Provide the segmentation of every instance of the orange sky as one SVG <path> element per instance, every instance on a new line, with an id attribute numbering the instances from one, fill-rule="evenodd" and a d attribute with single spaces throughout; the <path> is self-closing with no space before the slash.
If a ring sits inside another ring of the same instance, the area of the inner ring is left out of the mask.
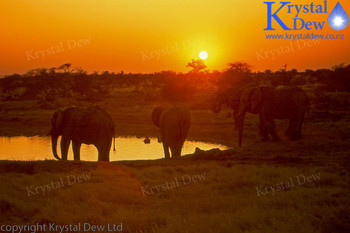
<path id="1" fill-rule="evenodd" d="M 197 59 L 199 51 L 206 50 L 210 56 L 206 61 L 209 70 L 222 70 L 231 61 L 245 61 L 251 64 L 255 70 L 280 69 L 287 63 L 289 69 L 294 68 L 301 70 L 308 68 L 315 69 L 342 63 L 350 63 L 350 25 L 342 31 L 333 31 L 327 23 L 328 15 L 338 1 L 327 0 L 328 14 L 315 14 L 309 17 L 300 13 L 299 17 L 307 18 L 311 20 L 326 21 L 324 30 L 317 33 L 326 33 L 344 34 L 345 40 L 326 40 L 312 41 L 306 46 L 306 41 L 274 40 L 265 39 L 265 33 L 286 33 L 273 20 L 273 24 L 277 31 L 269 32 L 263 30 L 266 26 L 267 8 L 263 0 L 145 0 L 44 0 L 18 0 L 14 1 L 2 1 L 0 11 L 1 23 L 0 52 L 0 74 L 23 73 L 33 68 L 57 66 L 64 63 L 71 63 L 89 71 L 99 71 L 152 72 L 164 70 L 187 71 L 186 64 L 193 58 Z M 344 9 L 350 16 L 350 0 L 339 0 Z M 294 0 L 291 4 L 309 4 L 313 1 Z M 287 14 L 281 11 L 279 17 L 295 17 L 295 13 Z M 314 30 L 301 30 L 296 33 L 317 32 Z M 313 0 L 315 4 L 325 4 L 320 0 Z M 281 45 L 284 51 L 291 50 L 287 53 L 281 54 Z M 272 11 L 277 10 L 278 1 Z"/>

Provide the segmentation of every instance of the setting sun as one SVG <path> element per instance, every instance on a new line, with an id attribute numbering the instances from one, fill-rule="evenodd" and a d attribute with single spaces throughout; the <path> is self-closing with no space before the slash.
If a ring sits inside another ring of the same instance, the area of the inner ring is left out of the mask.
<path id="1" fill-rule="evenodd" d="M 201 51 L 199 54 L 199 57 L 203 60 L 207 59 L 208 55 L 209 54 L 205 51 Z"/>

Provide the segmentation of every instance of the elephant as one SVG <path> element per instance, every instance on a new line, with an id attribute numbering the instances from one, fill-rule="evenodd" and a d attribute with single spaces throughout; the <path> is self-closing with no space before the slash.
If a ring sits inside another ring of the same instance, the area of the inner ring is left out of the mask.
<path id="1" fill-rule="evenodd" d="M 221 106 L 224 105 L 228 106 L 228 107 L 232 108 L 233 112 L 235 128 L 237 128 L 237 116 L 239 108 L 240 98 L 243 91 L 245 89 L 249 87 L 252 87 L 252 85 L 246 86 L 248 85 L 244 86 L 240 86 L 227 88 L 216 93 L 213 99 L 212 104 L 211 110 L 215 113 L 219 113 L 221 110 Z M 249 110 L 247 111 L 254 114 L 258 114 L 258 112 L 254 112 L 254 111 Z"/>
<path id="2" fill-rule="evenodd" d="M 54 157 L 59 160 L 67 160 L 67 155 L 71 140 L 74 156 L 74 160 L 80 160 L 80 148 L 82 143 L 95 145 L 98 151 L 98 161 L 109 162 L 109 156 L 112 140 L 114 137 L 114 152 L 115 150 L 115 129 L 113 120 L 107 112 L 98 106 L 92 106 L 87 108 L 75 107 L 69 107 L 63 110 L 59 110 L 54 113 L 51 120 L 52 126 L 50 133 L 51 136 L 52 150 Z M 59 135 L 62 136 L 60 145 L 61 149 L 62 157 L 60 158 L 57 153 L 57 143 Z"/>
<path id="3" fill-rule="evenodd" d="M 182 106 L 173 106 L 171 107 L 155 107 L 152 112 L 152 120 L 155 126 L 159 127 L 160 130 L 161 140 L 163 144 L 165 159 L 170 159 L 169 146 L 171 151 L 171 158 L 180 158 L 183 145 L 187 136 L 190 127 L 191 119 L 188 109 Z"/>
<path id="4" fill-rule="evenodd" d="M 308 97 L 304 91 L 301 88 L 293 86 L 279 86 L 275 88 L 267 86 L 261 86 L 259 87 L 252 87 L 244 89 L 241 95 L 238 113 L 236 116 L 238 129 L 238 143 L 240 147 L 242 144 L 243 130 L 244 120 L 246 112 L 251 112 L 259 115 L 263 141 L 268 141 L 269 139 L 268 135 L 271 134 L 273 141 L 280 141 L 275 131 L 274 119 L 289 119 L 289 125 L 285 135 L 291 140 L 299 140 L 302 136 L 301 131 L 305 113 L 309 112 L 310 106 Z"/>

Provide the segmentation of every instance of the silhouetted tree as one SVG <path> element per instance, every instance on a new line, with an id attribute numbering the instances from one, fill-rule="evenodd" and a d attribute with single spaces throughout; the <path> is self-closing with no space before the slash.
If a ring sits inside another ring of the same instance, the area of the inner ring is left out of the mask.
<path id="1" fill-rule="evenodd" d="M 189 72 L 193 72 L 197 73 L 206 68 L 207 67 L 204 62 L 203 60 L 199 59 L 196 60 L 192 59 L 192 61 L 187 64 L 186 67 L 189 67 L 193 69 Z"/>
<path id="2" fill-rule="evenodd" d="M 333 71 L 329 78 L 328 82 L 332 89 L 336 91 L 343 91 L 350 92 L 350 65 L 340 64 L 332 67 L 332 71 Z"/>
<path id="3" fill-rule="evenodd" d="M 56 73 L 57 68 L 55 67 L 51 67 L 53 68 L 49 68 L 48 71 L 48 72 L 50 76 L 54 76 Z"/>
<path id="4" fill-rule="evenodd" d="M 71 63 L 67 63 L 65 64 L 64 64 L 58 67 L 57 70 L 61 70 L 65 73 L 69 72 L 71 68 Z"/>
<path id="5" fill-rule="evenodd" d="M 251 70 L 252 66 L 247 63 L 243 62 L 233 62 L 228 64 L 228 69 L 227 67 L 226 71 L 229 71 L 237 73 L 246 73 L 250 74 L 251 72 Z"/>
<path id="6" fill-rule="evenodd" d="M 306 80 L 304 76 L 302 75 L 296 75 L 291 79 L 290 83 L 293 85 L 297 85 L 296 86 L 300 85 L 304 85 L 306 84 Z"/>
<path id="7" fill-rule="evenodd" d="M 252 81 L 251 76 L 251 68 L 252 66 L 247 63 L 243 62 L 233 62 L 228 64 L 228 68 L 224 71 L 222 76 L 219 82 L 222 85 L 228 86 L 235 85 L 239 85 L 248 83 Z"/>

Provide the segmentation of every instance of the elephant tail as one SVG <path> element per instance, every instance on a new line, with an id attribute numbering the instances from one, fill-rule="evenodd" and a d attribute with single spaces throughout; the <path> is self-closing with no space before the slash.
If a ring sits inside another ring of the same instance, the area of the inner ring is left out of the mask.
<path id="1" fill-rule="evenodd" d="M 113 127 L 113 151 L 115 152 L 116 151 L 115 146 L 115 130 Z"/>

